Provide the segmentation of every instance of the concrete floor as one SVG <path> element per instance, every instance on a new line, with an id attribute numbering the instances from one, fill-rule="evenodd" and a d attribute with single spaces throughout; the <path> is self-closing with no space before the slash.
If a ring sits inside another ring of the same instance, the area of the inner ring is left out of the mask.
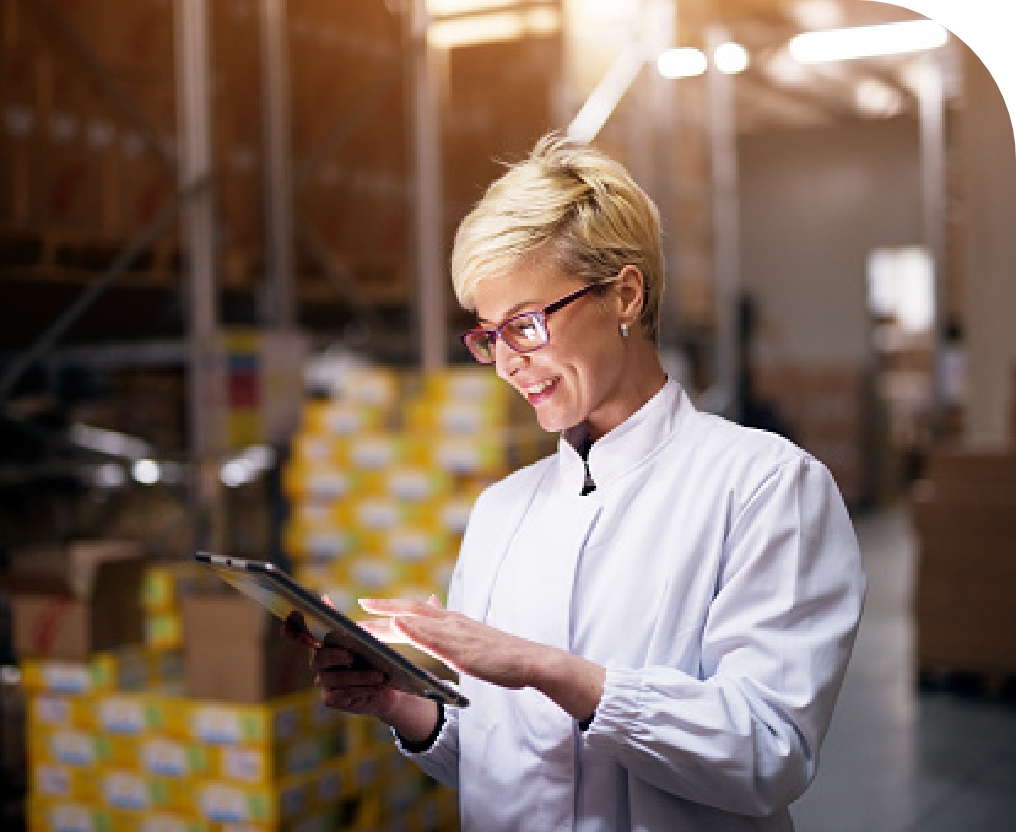
<path id="1" fill-rule="evenodd" d="M 949 689 L 919 690 L 914 682 L 910 605 L 915 557 L 914 541 L 905 510 L 895 509 L 858 519 L 856 526 L 870 586 L 858 639 L 833 721 L 822 750 L 819 774 L 807 793 L 791 808 L 798 832 L 1014 832 L 1016 828 L 1016 707 L 1011 696 L 991 697 Z"/>

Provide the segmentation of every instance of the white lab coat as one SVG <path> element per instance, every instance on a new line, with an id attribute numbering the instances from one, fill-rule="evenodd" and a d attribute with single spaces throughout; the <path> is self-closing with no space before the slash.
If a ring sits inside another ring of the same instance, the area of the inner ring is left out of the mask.
<path id="1" fill-rule="evenodd" d="M 636 414 L 591 446 L 589 465 L 597 490 L 582 498 L 583 462 L 564 436 L 556 454 L 514 474 L 483 492 L 472 513 L 450 589 L 449 607 L 494 626 L 575 653 L 607 667 L 606 686 L 591 727 L 583 733 L 566 713 L 535 689 L 507 690 L 464 676 L 459 684 L 473 704 L 459 711 L 451 709 L 435 745 L 414 757 L 428 774 L 459 789 L 462 828 L 470 832 L 509 830 L 709 830 L 792 830 L 788 806 L 810 783 L 853 643 L 866 589 L 856 539 L 837 488 L 823 464 L 779 437 L 699 413 L 673 380 Z"/>

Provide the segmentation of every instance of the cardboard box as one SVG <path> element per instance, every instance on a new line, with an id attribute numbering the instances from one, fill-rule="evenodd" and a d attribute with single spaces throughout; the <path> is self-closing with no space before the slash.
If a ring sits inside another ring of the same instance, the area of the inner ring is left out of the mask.
<path id="1" fill-rule="evenodd" d="M 243 703 L 255 703 L 309 688 L 313 682 L 307 649 L 285 638 L 280 622 L 254 602 L 237 593 L 231 592 L 195 595 L 183 598 L 185 685 L 188 695 L 193 697 Z"/>
<path id="2" fill-rule="evenodd" d="M 140 545 L 132 542 L 96 541 L 14 552 L 11 559 L 11 568 L 2 585 L 11 593 L 15 652 L 19 658 L 48 658 L 83 662 L 96 652 L 141 642 L 143 633 L 140 595 L 144 558 Z"/>

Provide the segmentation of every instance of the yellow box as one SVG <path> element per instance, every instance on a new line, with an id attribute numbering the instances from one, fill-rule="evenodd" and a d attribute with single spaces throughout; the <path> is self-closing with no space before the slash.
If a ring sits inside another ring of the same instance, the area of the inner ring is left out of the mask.
<path id="1" fill-rule="evenodd" d="M 284 539 L 286 550 L 294 559 L 304 561 L 329 561 L 340 559 L 353 551 L 362 551 L 371 547 L 371 536 L 341 526 L 330 517 L 322 521 L 308 522 L 301 519 L 290 523 L 285 530 Z"/>
<path id="2" fill-rule="evenodd" d="M 342 456 L 345 446 L 340 440 L 342 438 L 304 433 L 298 433 L 293 437 L 292 444 L 290 466 L 325 467 L 342 463 Z"/>
<path id="3" fill-rule="evenodd" d="M 106 690 L 140 691 L 149 685 L 152 673 L 150 658 L 142 647 L 138 645 L 95 654 L 88 662 L 72 662 L 42 659 L 25 659 L 20 662 L 22 685 L 27 691 L 48 691 L 77 694 Z"/>
<path id="4" fill-rule="evenodd" d="M 453 487 L 453 481 L 447 472 L 431 467 L 402 465 L 383 471 L 380 477 L 380 491 L 392 498 L 413 503 L 429 502 L 449 494 Z"/>
<path id="5" fill-rule="evenodd" d="M 37 762 L 29 766 L 28 786 L 31 797 L 35 799 L 81 801 L 95 805 L 99 800 L 100 794 L 95 769 L 49 762 Z"/>
<path id="6" fill-rule="evenodd" d="M 464 367 L 460 368 L 450 368 L 437 372 L 427 374 L 424 378 L 423 397 L 429 400 L 449 400 L 467 402 L 503 402 L 510 398 L 511 390 L 496 374 L 488 369 Z"/>
<path id="7" fill-rule="evenodd" d="M 45 692 L 34 692 L 29 694 L 27 704 L 27 729 L 30 734 L 38 730 L 52 730 L 58 728 L 78 728 L 90 731 L 95 728 L 95 715 L 91 698 L 84 695 L 73 695 Z"/>
<path id="8" fill-rule="evenodd" d="M 508 455 L 505 442 L 501 438 L 484 435 L 464 435 L 446 435 L 432 438 L 426 449 L 426 463 L 456 475 L 471 476 L 500 476 L 507 473 L 507 463 Z"/>
<path id="9" fill-rule="evenodd" d="M 445 499 L 439 502 L 434 511 L 434 523 L 437 528 L 454 536 L 460 536 L 464 533 L 475 502 L 479 495 L 476 493 L 466 492 Z"/>
<path id="10" fill-rule="evenodd" d="M 170 612 L 178 610 L 181 596 L 190 589 L 208 582 L 207 572 L 201 572 L 201 566 L 188 560 L 149 566 L 145 571 L 142 584 L 142 607 L 147 612 Z"/>
<path id="11" fill-rule="evenodd" d="M 400 526 L 411 525 L 424 515 L 424 510 L 420 504 L 388 496 L 367 496 L 348 500 L 336 505 L 335 516 L 340 526 L 366 532 L 388 532 Z"/>
<path id="12" fill-rule="evenodd" d="M 259 704 L 234 704 L 165 696 L 152 696 L 150 702 L 150 723 L 154 732 L 193 743 L 203 743 L 211 745 L 257 745 L 274 746 L 295 741 L 305 734 L 306 703 L 309 697 L 318 695 L 315 690 L 311 689 Z"/>
<path id="13" fill-rule="evenodd" d="M 389 531 L 384 537 L 384 551 L 391 559 L 408 564 L 423 564 L 438 559 L 446 560 L 457 552 L 457 541 L 452 535 L 439 530 L 429 530 L 425 528 L 406 526 L 400 526 Z"/>
<path id="14" fill-rule="evenodd" d="M 305 776 L 287 778 L 268 785 L 245 786 L 215 781 L 199 781 L 193 784 L 187 794 L 188 810 L 194 817 L 217 823 L 254 823 L 273 824 L 287 821 L 308 813 L 313 805 L 313 793 L 311 779 Z"/>
<path id="15" fill-rule="evenodd" d="M 406 389 L 411 377 L 393 368 L 381 367 L 361 367 L 344 370 L 338 392 L 339 400 L 357 405 L 365 405 L 385 409 L 389 409 L 397 405 Z"/>
<path id="16" fill-rule="evenodd" d="M 112 825 L 108 832 L 220 832 L 209 822 L 190 817 L 178 812 L 148 809 L 144 810 L 110 809 L 104 811 L 108 812 Z M 267 832 L 267 830 L 246 830 L 246 832 Z M 97 828 L 94 832 L 103 832 Z"/>
<path id="17" fill-rule="evenodd" d="M 413 403 L 407 408 L 406 423 L 408 429 L 433 432 L 447 435 L 472 434 L 503 428 L 507 423 L 507 408 L 498 403 L 487 400 L 452 400 L 422 401 Z"/>
<path id="18" fill-rule="evenodd" d="M 283 474 L 283 490 L 290 499 L 320 503 L 327 503 L 345 498 L 363 488 L 364 474 L 341 467 L 338 462 L 330 461 L 298 461 L 286 467 Z"/>
<path id="19" fill-rule="evenodd" d="M 147 612 L 144 619 L 144 636 L 146 646 L 151 650 L 159 651 L 168 650 L 181 650 L 183 645 L 183 627 L 182 614 L 178 611 L 170 612 Z"/>
<path id="20" fill-rule="evenodd" d="M 384 426 L 385 416 L 384 407 L 373 404 L 327 400 L 308 402 L 304 407 L 301 420 L 301 430 L 309 433 L 330 436 L 341 436 L 379 430 Z"/>
<path id="21" fill-rule="evenodd" d="M 210 771 L 210 751 L 208 746 L 188 742 L 168 736 L 150 735 L 141 738 L 139 744 L 139 755 L 141 770 L 146 776 L 183 780 L 208 776 Z"/>
<path id="22" fill-rule="evenodd" d="M 113 829 L 112 817 L 107 809 L 83 801 L 63 800 L 51 800 L 30 796 L 27 805 L 28 827 L 34 832 L 96 832 Z"/>
<path id="23" fill-rule="evenodd" d="M 193 784 L 183 780 L 149 776 L 139 771 L 102 766 L 95 774 L 99 792 L 98 803 L 105 808 L 146 812 L 154 810 L 167 810 L 175 812 L 189 812 L 191 807 L 190 792 Z"/>
<path id="24" fill-rule="evenodd" d="M 139 744 L 138 737 L 113 735 L 77 728 L 48 728 L 38 727 L 29 733 L 27 742 L 29 758 L 33 765 L 41 763 L 55 763 L 68 766 L 89 767 L 109 765 L 140 771 Z"/>

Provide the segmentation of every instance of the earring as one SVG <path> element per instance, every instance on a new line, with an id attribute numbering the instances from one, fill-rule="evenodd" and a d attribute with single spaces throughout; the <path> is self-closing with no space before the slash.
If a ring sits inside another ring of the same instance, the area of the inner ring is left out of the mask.
<path id="1" fill-rule="evenodd" d="M 621 323 L 620 328 L 621 335 L 622 339 L 627 339 L 628 335 L 629 327 L 629 323 Z"/>

